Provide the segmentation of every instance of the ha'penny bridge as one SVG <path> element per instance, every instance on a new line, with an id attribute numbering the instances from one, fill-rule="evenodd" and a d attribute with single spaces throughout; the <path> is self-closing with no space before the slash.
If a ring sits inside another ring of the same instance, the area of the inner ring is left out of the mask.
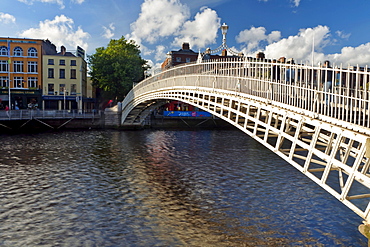
<path id="1" fill-rule="evenodd" d="M 142 126 L 146 118 L 156 109 L 169 101 L 175 100 L 190 104 L 231 124 L 256 140 L 293 166 L 353 211 L 363 219 L 363 224 L 358 227 L 365 236 L 369 234 L 370 216 L 370 92 L 369 86 L 370 73 L 367 67 L 349 66 L 340 66 L 326 67 L 284 63 L 241 57 L 234 57 L 222 60 L 205 60 L 174 67 L 148 78 L 133 87 L 122 103 L 121 126 Z"/>

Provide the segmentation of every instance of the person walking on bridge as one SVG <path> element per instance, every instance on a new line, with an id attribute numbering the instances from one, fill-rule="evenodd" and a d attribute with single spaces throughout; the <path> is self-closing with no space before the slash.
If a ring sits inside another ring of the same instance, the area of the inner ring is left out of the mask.
<path id="1" fill-rule="evenodd" d="M 327 106 L 331 101 L 330 92 L 331 94 L 333 90 L 332 86 L 333 76 L 333 72 L 330 66 L 330 61 L 326 60 L 323 66 L 325 69 L 322 70 L 321 79 L 322 84 L 323 82 L 323 87 L 325 94 L 325 100 Z"/>

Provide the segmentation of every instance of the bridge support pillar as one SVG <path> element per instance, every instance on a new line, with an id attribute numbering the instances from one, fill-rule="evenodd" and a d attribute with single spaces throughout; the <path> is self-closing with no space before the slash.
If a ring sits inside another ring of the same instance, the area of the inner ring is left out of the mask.
<path id="1" fill-rule="evenodd" d="M 366 237 L 367 237 L 368 241 L 368 247 L 370 247 L 370 224 L 367 224 L 365 221 L 363 225 L 362 223 L 358 228 L 359 231 Z"/>

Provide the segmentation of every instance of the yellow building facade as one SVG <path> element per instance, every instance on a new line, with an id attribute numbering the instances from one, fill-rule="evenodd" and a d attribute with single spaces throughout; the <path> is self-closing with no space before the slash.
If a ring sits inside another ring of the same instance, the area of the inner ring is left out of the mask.
<path id="1" fill-rule="evenodd" d="M 34 39 L 6 38 L 0 38 L 0 108 L 4 108 L 7 104 L 12 109 L 27 109 L 29 104 L 36 105 L 40 105 L 41 101 L 42 89 L 42 49 L 43 41 Z"/>
<path id="2" fill-rule="evenodd" d="M 61 52 L 54 55 L 44 55 L 43 58 L 43 109 L 50 110 L 77 110 L 80 112 L 88 108 L 87 105 L 87 64 L 83 57 L 74 55 L 73 53 L 66 51 L 64 47 L 62 47 Z"/>

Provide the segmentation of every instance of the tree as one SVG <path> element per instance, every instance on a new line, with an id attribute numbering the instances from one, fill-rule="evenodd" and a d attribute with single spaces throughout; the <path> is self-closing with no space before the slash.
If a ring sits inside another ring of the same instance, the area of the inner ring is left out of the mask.
<path id="1" fill-rule="evenodd" d="M 139 46 L 132 40 L 129 41 L 122 37 L 117 40 L 111 40 L 106 48 L 102 47 L 97 48 L 95 54 L 88 57 L 89 61 L 91 79 L 92 81 L 92 85 L 103 90 L 103 98 L 121 101 L 127 93 L 131 90 L 133 83 L 136 83 L 140 81 L 144 78 L 144 72 L 151 67 L 147 66 L 147 61 L 141 58 L 140 53 Z"/>

